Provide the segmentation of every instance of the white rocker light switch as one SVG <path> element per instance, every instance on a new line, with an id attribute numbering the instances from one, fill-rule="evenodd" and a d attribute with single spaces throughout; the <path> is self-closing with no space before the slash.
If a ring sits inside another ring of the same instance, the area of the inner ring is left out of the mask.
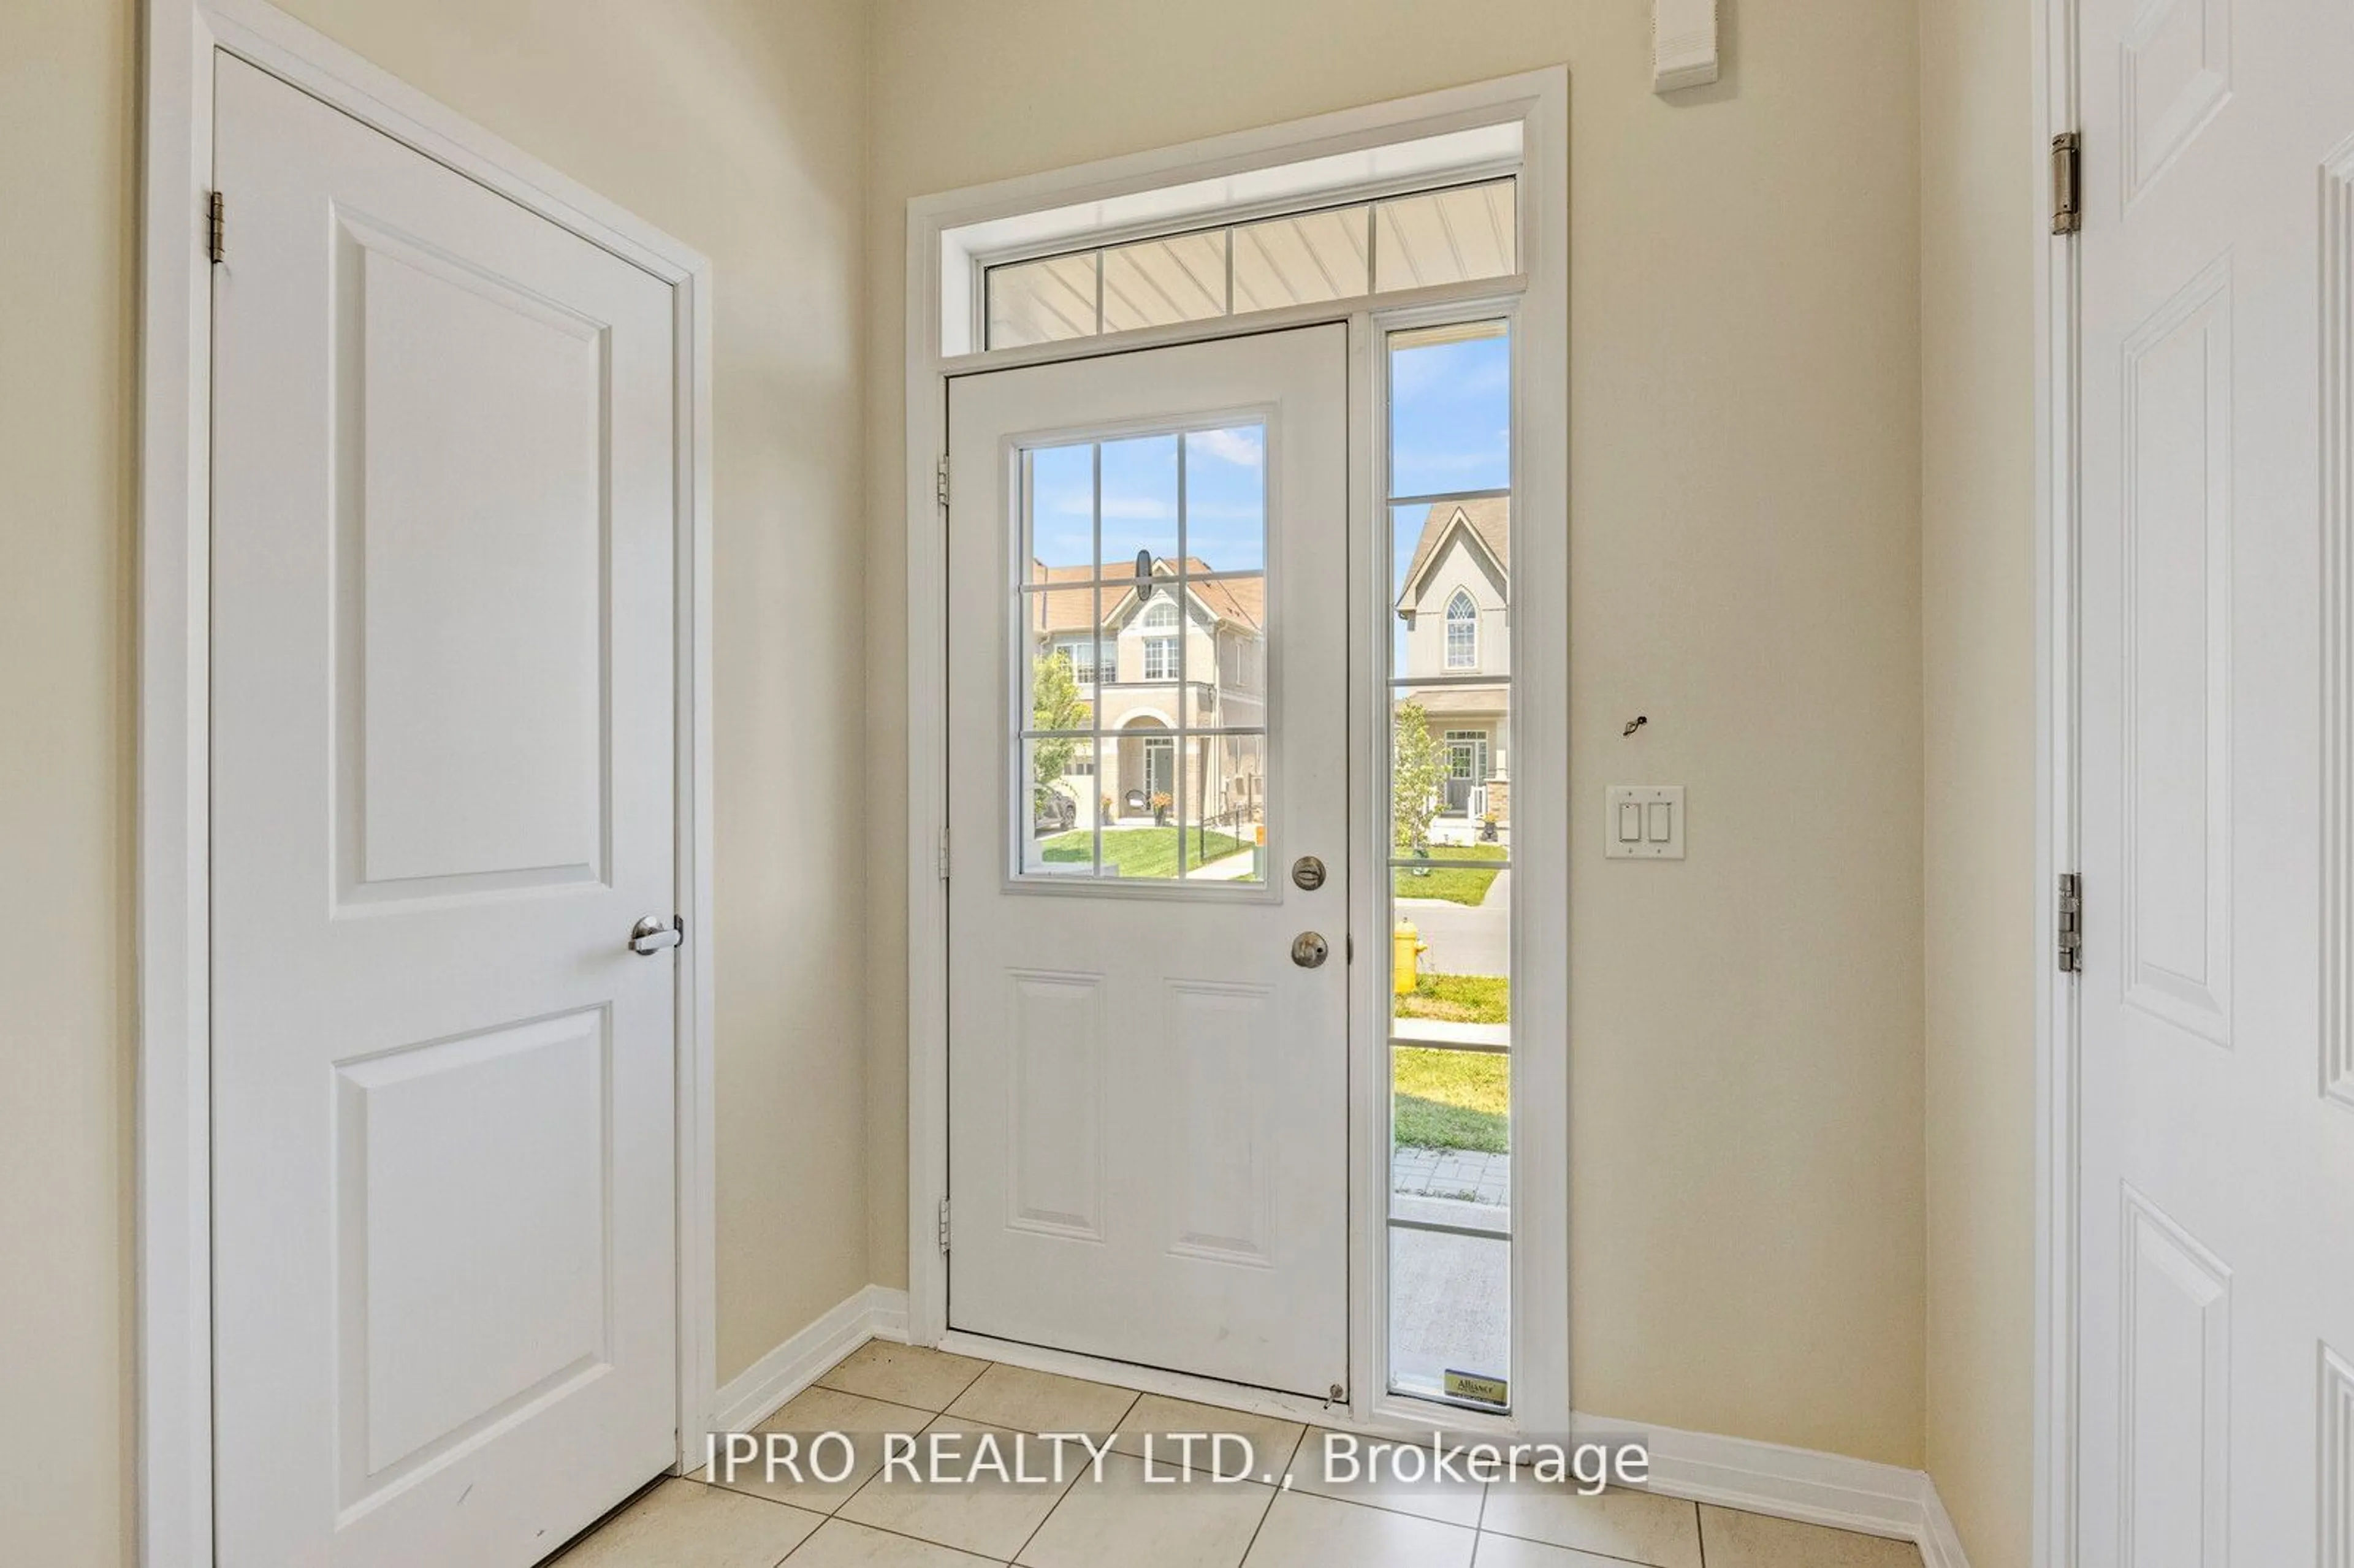
<path id="1" fill-rule="evenodd" d="M 1605 839 L 1606 858 L 1684 859 L 1684 787 L 1679 786 L 1613 786 L 1608 788 L 1608 830 Z"/>

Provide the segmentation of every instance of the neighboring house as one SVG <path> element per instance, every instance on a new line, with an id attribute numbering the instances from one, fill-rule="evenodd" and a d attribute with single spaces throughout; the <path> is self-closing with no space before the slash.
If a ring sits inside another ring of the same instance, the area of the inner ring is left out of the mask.
<path id="1" fill-rule="evenodd" d="M 1501 823 L 1509 821 L 1510 676 L 1510 501 L 1497 497 L 1430 505 L 1393 608 L 1405 625 L 1403 678 L 1437 683 L 1413 691 L 1447 758 L 1445 814 L 1471 821 L 1491 814 Z"/>
<path id="2" fill-rule="evenodd" d="M 1261 821 L 1264 795 L 1263 739 L 1194 736 L 1185 766 L 1178 756 L 1178 727 L 1263 730 L 1266 724 L 1265 580 L 1259 574 L 1193 580 L 1215 569 L 1209 562 L 1188 560 L 1182 586 L 1176 563 L 1156 559 L 1147 592 L 1131 584 L 1092 584 L 1088 567 L 1034 567 L 1034 582 L 1074 585 L 1032 595 L 1034 653 L 1069 659 L 1083 700 L 1094 707 L 1104 734 L 1096 754 L 1082 747 L 1066 769 L 1066 783 L 1085 808 L 1108 800 L 1108 820 L 1150 818 L 1154 796 L 1185 794 L 1185 819 L 1215 827 L 1242 827 Z"/>

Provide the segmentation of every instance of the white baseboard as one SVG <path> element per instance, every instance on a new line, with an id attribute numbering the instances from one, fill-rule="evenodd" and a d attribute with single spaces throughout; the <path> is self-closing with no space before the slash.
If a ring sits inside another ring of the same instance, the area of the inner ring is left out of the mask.
<path id="1" fill-rule="evenodd" d="M 1665 1495 L 1913 1542 L 1920 1546 L 1926 1568 L 1968 1568 L 1967 1558 L 1930 1476 L 1919 1470 L 1759 1441 L 1580 1415 L 1574 1417 L 1578 1436 L 1641 1436 L 1649 1443 L 1652 1490 Z"/>
<path id="2" fill-rule="evenodd" d="M 1967 1560 L 1956 1530 L 1931 1478 L 1924 1475 L 1924 1498 L 1926 1518 L 1924 1535 L 1919 1540 L 1926 1568 L 1968 1568 Z"/>
<path id="3" fill-rule="evenodd" d="M 1969 1568 L 1966 1553 L 1931 1477 L 1923 1471 L 1777 1444 L 1581 1414 L 1572 1415 L 1574 1436 L 1643 1437 L 1651 1458 L 1651 1490 L 1669 1496 L 1912 1542 L 1920 1547 L 1925 1568 Z M 906 1340 L 907 1293 L 871 1286 L 722 1391 L 721 1410 L 754 1412 L 730 1431 L 755 1425 L 865 1336 Z M 1237 1398 L 1235 1386 L 1129 1367 L 1108 1367 L 1093 1360 L 950 1332 L 945 1349 L 1085 1377 L 1113 1377 L 1123 1385 L 1330 1425 L 1350 1425 L 1329 1410 L 1293 1410 L 1287 1395 Z M 764 1406 L 749 1393 L 731 1403 L 730 1391 L 747 1387 L 773 1361 L 782 1368 L 804 1341 L 815 1341 L 834 1320 L 861 1323 L 860 1330 L 835 1329 L 840 1349 L 806 1351 L 807 1371 L 796 1380 L 778 1374 L 770 1382 L 781 1391 Z"/>
<path id="4" fill-rule="evenodd" d="M 840 1360 L 871 1338 L 905 1342 L 908 1307 L 905 1291 L 870 1285 L 844 1300 L 716 1390 L 710 1404 L 715 1432 L 743 1432 L 756 1427 Z"/>

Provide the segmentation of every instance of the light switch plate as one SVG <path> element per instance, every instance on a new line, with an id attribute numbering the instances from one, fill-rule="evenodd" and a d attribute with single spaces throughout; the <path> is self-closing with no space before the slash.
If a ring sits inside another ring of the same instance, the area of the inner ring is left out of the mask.
<path id="1" fill-rule="evenodd" d="M 1685 859 L 1684 786 L 1619 786 L 1608 787 L 1606 828 L 1606 857 L 1614 859 Z"/>

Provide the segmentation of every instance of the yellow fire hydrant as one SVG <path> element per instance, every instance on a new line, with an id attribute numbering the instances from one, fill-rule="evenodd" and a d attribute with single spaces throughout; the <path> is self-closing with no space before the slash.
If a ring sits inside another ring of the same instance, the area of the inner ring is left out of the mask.
<path id="1" fill-rule="evenodd" d="M 1408 920 L 1401 919 L 1394 932 L 1393 985 L 1394 993 L 1402 995 L 1414 992 L 1418 987 L 1418 955 L 1427 950 L 1427 945 L 1420 940 L 1418 929 Z"/>

